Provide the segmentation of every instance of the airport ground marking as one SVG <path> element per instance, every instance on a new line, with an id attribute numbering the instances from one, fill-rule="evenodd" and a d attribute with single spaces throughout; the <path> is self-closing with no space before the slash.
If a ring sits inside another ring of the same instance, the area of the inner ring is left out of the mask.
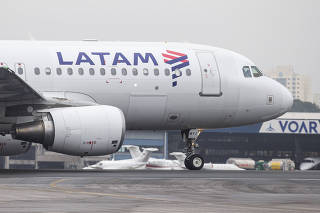
<path id="1" fill-rule="evenodd" d="M 105 196 L 114 197 L 122 199 L 129 199 L 142 200 L 146 200 L 150 201 L 150 200 L 154 201 L 169 202 L 174 202 L 172 203 L 178 202 L 182 202 L 184 203 L 186 201 L 172 200 L 163 199 L 155 198 L 149 198 L 137 196 L 129 195 L 125 195 L 108 193 L 92 192 L 76 190 L 72 189 L 68 189 L 57 186 L 57 184 L 67 181 L 69 179 L 60 179 L 50 183 L 50 187 L 66 193 L 70 193 L 72 194 L 76 193 L 79 194 L 83 194 L 97 196 Z M 198 202 L 190 202 L 196 204 L 201 204 Z M 188 203 L 190 203 L 189 200 Z"/>
<path id="2" fill-rule="evenodd" d="M 104 196 L 117 198 L 122 199 L 146 200 L 148 201 L 152 200 L 153 201 L 167 202 L 174 203 L 185 203 L 186 201 L 175 200 L 171 200 L 155 198 L 149 198 L 130 195 L 126 195 L 107 193 L 93 192 L 83 191 L 72 189 L 68 189 L 61 187 L 57 186 L 57 184 L 70 180 L 68 179 L 59 179 L 50 183 L 50 187 L 58 190 L 59 191 L 72 194 L 82 194 L 96 196 Z M 296 206 L 292 209 L 280 207 L 277 208 L 273 207 L 267 207 L 251 206 L 233 205 L 227 204 L 229 205 L 223 204 L 213 204 L 209 203 L 210 207 L 212 204 L 213 206 L 223 208 L 227 206 L 232 207 L 236 209 L 244 209 L 259 210 L 263 209 L 272 211 L 276 211 L 283 210 L 291 212 L 306 211 L 319 212 L 319 209 L 311 208 L 298 207 Z M 189 203 L 200 205 L 198 204 L 203 205 L 203 203 L 201 202 L 195 202 L 188 200 L 187 203 L 191 204 Z M 219 179 L 223 179 L 221 178 L 216 178 Z M 315 179 L 310 179 L 313 180 Z"/>

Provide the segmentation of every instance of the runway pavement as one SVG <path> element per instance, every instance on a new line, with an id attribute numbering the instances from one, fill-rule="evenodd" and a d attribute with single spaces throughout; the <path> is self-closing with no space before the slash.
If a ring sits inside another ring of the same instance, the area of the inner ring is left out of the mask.
<path id="1" fill-rule="evenodd" d="M 48 213 L 65 212 L 198 212 L 295 212 L 320 212 L 320 172 L 316 171 L 275 172 L 257 171 L 135 171 L 66 171 L 62 170 L 52 171 L 10 170 L 0 170 L 0 212 L 44 212 Z"/>

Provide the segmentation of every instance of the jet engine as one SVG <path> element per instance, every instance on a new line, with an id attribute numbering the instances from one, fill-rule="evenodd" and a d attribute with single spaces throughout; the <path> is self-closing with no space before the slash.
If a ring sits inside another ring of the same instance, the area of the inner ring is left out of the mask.
<path id="1" fill-rule="evenodd" d="M 23 141 L 15 140 L 9 135 L 4 135 L 6 136 L 0 136 L 0 156 L 5 156 L 16 155 L 24 153 L 28 151 L 31 146 L 32 143 Z"/>
<path id="2" fill-rule="evenodd" d="M 111 154 L 117 151 L 122 145 L 125 133 L 125 121 L 124 116 L 121 110 L 116 107 L 101 105 L 99 106 L 94 106 L 72 107 L 49 109 L 40 111 L 43 115 L 40 119 L 31 122 L 16 124 L 13 130 L 12 136 L 16 139 L 26 141 L 42 144 L 47 150 L 70 155 L 81 156 L 94 156 Z"/>

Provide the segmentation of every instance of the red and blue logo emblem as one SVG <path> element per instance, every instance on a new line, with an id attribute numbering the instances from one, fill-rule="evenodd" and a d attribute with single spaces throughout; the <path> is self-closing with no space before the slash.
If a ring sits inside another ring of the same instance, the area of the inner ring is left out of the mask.
<path id="1" fill-rule="evenodd" d="M 172 87 L 178 86 L 177 85 L 177 77 L 178 79 L 181 75 L 182 77 L 182 72 L 179 70 L 189 65 L 189 62 L 188 57 L 186 54 L 173 51 L 169 50 L 166 50 L 167 53 L 162 53 L 162 55 L 164 58 L 164 62 L 167 64 L 171 65 L 171 74 L 173 82 L 172 83 Z"/>

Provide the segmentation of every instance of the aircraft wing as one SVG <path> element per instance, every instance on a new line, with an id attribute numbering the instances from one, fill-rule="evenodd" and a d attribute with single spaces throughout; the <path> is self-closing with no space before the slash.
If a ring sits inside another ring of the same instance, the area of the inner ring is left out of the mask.
<path id="1" fill-rule="evenodd" d="M 0 70 L 0 103 L 14 102 L 29 101 L 33 102 L 36 101 L 45 101 L 45 99 L 37 92 L 26 83 L 14 73 L 15 72 L 9 69 L 10 68 L 1 67 Z"/>
<path id="2" fill-rule="evenodd" d="M 82 106 L 97 105 L 97 103 L 90 97 L 84 94 L 75 93 L 69 92 L 45 92 L 41 93 L 32 88 L 30 85 L 15 74 L 15 72 L 8 68 L 4 67 L 0 67 L 0 107 L 5 107 L 5 117 L 10 117 L 25 116 L 32 115 L 33 112 L 49 108 L 53 108 L 73 106 Z M 0 117 L 0 123 L 7 123 L 3 117 Z"/>

